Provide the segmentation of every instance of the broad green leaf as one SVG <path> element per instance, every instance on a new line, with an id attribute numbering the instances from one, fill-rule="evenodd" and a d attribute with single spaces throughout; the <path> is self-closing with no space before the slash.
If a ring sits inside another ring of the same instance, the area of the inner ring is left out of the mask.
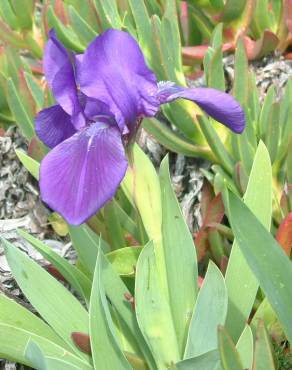
<path id="1" fill-rule="evenodd" d="M 175 369 L 180 370 L 217 370 L 219 364 L 220 358 L 219 353 L 216 349 L 212 351 L 208 352 L 199 356 L 187 359 L 179 362 L 175 365 Z"/>
<path id="2" fill-rule="evenodd" d="M 29 156 L 23 151 L 19 149 L 15 149 L 16 154 L 19 159 L 24 166 L 30 173 L 34 178 L 38 180 L 39 178 L 39 169 L 40 165 L 39 162 L 38 162 Z"/>
<path id="3" fill-rule="evenodd" d="M 45 355 L 63 359 L 63 360 L 84 370 L 93 370 L 92 366 L 87 362 L 84 361 L 71 352 L 66 348 L 60 346 L 41 336 L 39 336 L 30 331 L 19 328 L 13 325 L 7 325 L 3 323 L 0 323 L 0 357 L 30 366 L 34 366 L 25 356 L 25 351 L 28 341 L 33 340 L 41 348 Z"/>
<path id="4" fill-rule="evenodd" d="M 240 249 L 237 240 L 233 244 L 225 277 L 229 300 L 226 327 L 234 340 L 237 341 L 251 312 L 259 285 L 258 281 L 253 272 L 248 265 Z M 260 141 L 256 154 L 251 172 L 247 189 L 244 198 L 245 203 L 252 210 L 267 229 L 270 227 L 272 208 L 272 174 L 271 165 L 268 152 L 264 144 Z"/>
<path id="5" fill-rule="evenodd" d="M 197 356 L 213 350 L 217 349 L 217 329 L 218 325 L 224 325 L 227 311 L 228 298 L 224 278 L 216 265 L 211 261 L 210 261 L 203 285 L 199 292 L 190 325 L 187 343 L 185 351 L 184 358 L 189 358 Z"/>
<path id="6" fill-rule="evenodd" d="M 34 124 L 24 106 L 22 102 L 21 96 L 19 95 L 17 90 L 11 78 L 8 78 L 7 83 L 7 99 L 10 109 L 13 114 L 16 121 L 18 125 L 25 137 L 29 140 L 34 136 Z"/>
<path id="7" fill-rule="evenodd" d="M 135 314 L 135 312 L 132 307 L 130 303 L 126 301 L 125 295 L 131 296 L 130 292 L 125 284 L 113 269 L 112 265 L 108 262 L 106 258 L 103 258 L 102 263 L 102 279 L 106 295 L 111 302 L 118 316 L 122 319 L 125 324 L 123 327 L 125 330 L 128 329 L 127 333 L 123 333 L 127 335 L 127 337 L 131 336 L 136 341 L 148 364 L 151 369 L 155 369 L 154 361 L 152 356 L 139 328 Z"/>
<path id="8" fill-rule="evenodd" d="M 112 265 L 115 271 L 120 275 L 130 276 L 134 276 L 135 272 L 135 268 L 137 263 L 137 261 L 142 249 L 142 247 L 126 247 L 114 251 L 107 254 L 106 256 L 109 261 Z"/>
<path id="9" fill-rule="evenodd" d="M 6 258 L 16 281 L 26 297 L 44 319 L 69 346 L 73 352 L 77 353 L 78 356 L 89 362 L 89 356 L 80 352 L 71 339 L 72 332 L 79 332 L 88 333 L 88 314 L 79 301 L 60 283 L 24 253 L 19 250 L 6 240 L 2 239 L 4 245 Z"/>
<path id="10" fill-rule="evenodd" d="M 107 244 L 99 237 L 85 224 L 80 226 L 73 226 L 69 225 L 69 232 L 71 240 L 72 240 L 73 246 L 77 253 L 80 261 L 83 267 L 85 267 L 89 275 L 92 277 L 94 272 L 98 250 L 99 243 L 101 243 L 101 247 L 104 252 L 109 252 L 109 248 Z"/>
<path id="11" fill-rule="evenodd" d="M 244 369 L 250 369 L 252 368 L 253 358 L 253 334 L 251 329 L 249 325 L 246 325 L 246 326 L 241 335 L 236 345 L 236 348 L 240 356 Z"/>
<path id="12" fill-rule="evenodd" d="M 132 369 L 125 357 L 119 344 L 110 313 L 106 297 L 102 279 L 102 261 L 100 252 L 97 259 L 93 282 L 91 298 L 90 297 L 89 318 L 90 336 L 93 362 L 96 369 L 100 368 L 121 370 Z"/>
<path id="13" fill-rule="evenodd" d="M 193 239 L 185 222 L 171 183 L 169 172 L 169 161 L 166 157 L 161 164 L 160 171 L 161 196 L 162 202 L 162 223 L 163 245 L 163 250 L 167 276 L 168 290 L 171 311 L 176 332 L 180 352 L 182 357 L 185 346 L 188 328 L 196 298 L 197 290 L 197 264 L 196 253 Z"/>
<path id="14" fill-rule="evenodd" d="M 161 239 L 161 218 L 162 218 L 160 189 L 159 180 L 154 167 L 150 160 L 138 145 L 134 145 L 132 156 L 132 163 L 128 168 L 126 175 L 121 185 L 130 202 L 136 205 L 141 217 L 146 231 L 150 239 L 155 241 Z"/>
<path id="15" fill-rule="evenodd" d="M 42 254 L 44 258 L 54 265 L 57 269 L 79 294 L 89 303 L 89 299 L 91 290 L 91 282 L 86 275 L 84 275 L 81 271 L 71 264 L 65 259 L 60 256 L 44 243 L 22 230 L 18 230 L 18 233 L 30 243 L 31 243 L 36 250 Z"/>
<path id="16" fill-rule="evenodd" d="M 259 282 L 261 287 L 273 308 L 277 314 L 289 341 L 292 341 L 292 328 L 291 324 L 292 310 L 291 300 L 292 294 L 292 267 L 291 262 L 282 249 L 271 235 L 257 218 L 247 207 L 244 203 L 230 192 L 229 196 L 230 218 L 231 226 L 240 248 L 250 268 Z"/>
<path id="17" fill-rule="evenodd" d="M 161 289 L 155 258 L 153 243 L 149 242 L 144 248 L 139 257 L 136 270 L 135 293 L 135 307 L 137 320 L 141 331 L 150 349 L 154 356 L 158 369 L 165 369 L 169 364 L 178 362 L 180 358 L 178 345 L 170 307 Z"/>
<path id="18" fill-rule="evenodd" d="M 223 370 L 244 370 L 243 366 L 240 359 L 238 351 L 237 351 L 233 342 L 230 336 L 224 327 L 219 327 L 218 330 L 218 344 L 220 353 L 221 361 L 221 365 Z"/>
<path id="19" fill-rule="evenodd" d="M 47 367 L 44 356 L 40 348 L 34 341 L 30 340 L 29 341 L 25 350 L 25 357 L 33 364 L 34 368 L 38 369 L 39 370 L 48 370 Z"/>
<path id="20" fill-rule="evenodd" d="M 33 333 L 35 335 L 40 336 L 54 343 L 59 346 L 69 349 L 67 345 L 45 322 L 25 308 L 21 305 L 10 299 L 3 294 L 0 294 L 0 323 Z"/>
<path id="21" fill-rule="evenodd" d="M 41 349 L 36 343 L 30 339 L 25 350 L 25 356 L 37 370 L 52 370 L 50 369 L 58 370 L 81 370 L 83 368 L 77 367 L 69 362 L 65 361 L 61 358 L 46 357 Z"/>
<path id="22" fill-rule="evenodd" d="M 265 327 L 263 321 L 259 321 L 257 332 L 257 335 L 255 343 L 255 349 L 253 365 L 252 370 L 276 370 L 273 351 L 271 342 Z"/>

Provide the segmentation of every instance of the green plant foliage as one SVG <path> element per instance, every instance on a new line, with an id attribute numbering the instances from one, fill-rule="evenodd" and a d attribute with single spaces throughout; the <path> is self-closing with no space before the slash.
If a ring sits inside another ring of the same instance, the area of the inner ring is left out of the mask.
<path id="1" fill-rule="evenodd" d="M 228 311 L 226 326 L 235 341 L 237 341 L 251 312 L 257 292 L 259 284 L 254 274 L 250 269 L 240 248 L 239 242 L 235 239 L 232 249 L 226 273 L 226 283 L 228 291 L 229 300 Z M 272 170 L 268 152 L 264 144 L 260 142 L 256 155 L 251 172 L 247 189 L 244 198 L 246 204 L 256 215 L 266 228 L 270 228 L 272 207 Z"/>
<path id="2" fill-rule="evenodd" d="M 203 285 L 198 295 L 191 322 L 184 357 L 186 359 L 198 356 L 204 354 L 217 348 L 217 329 L 218 325 L 224 325 L 226 319 L 228 298 L 224 279 L 220 271 L 214 263 L 210 261 Z"/>
<path id="3" fill-rule="evenodd" d="M 290 261 L 276 241 L 251 211 L 235 196 L 230 193 L 229 198 L 230 214 L 230 218 L 233 230 L 238 242 L 240 249 L 249 265 L 259 282 L 271 305 L 277 314 L 287 336 L 291 340 L 292 335 L 290 322 L 291 318 L 291 298 L 292 294 L 290 281 L 292 277 L 292 266 Z"/>

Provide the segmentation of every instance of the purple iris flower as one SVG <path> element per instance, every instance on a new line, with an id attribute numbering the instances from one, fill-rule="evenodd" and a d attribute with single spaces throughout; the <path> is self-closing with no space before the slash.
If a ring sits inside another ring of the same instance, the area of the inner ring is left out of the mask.
<path id="1" fill-rule="evenodd" d="M 143 116 L 152 117 L 157 113 L 160 105 L 181 98 L 191 100 L 200 106 L 205 112 L 237 133 L 241 133 L 245 125 L 244 113 L 237 101 L 231 95 L 209 88 L 188 88 L 177 86 L 170 82 L 157 82 L 155 75 L 147 66 L 142 52 L 134 38 L 126 32 L 110 29 L 99 36 L 89 45 L 84 54 L 76 55 L 67 51 L 57 38 L 52 30 L 44 54 L 44 73 L 56 100 L 56 104 L 39 112 L 35 121 L 37 135 L 51 150 L 42 160 L 40 168 L 40 187 L 42 200 L 63 216 L 70 224 L 77 225 L 81 224 L 94 214 L 108 201 L 113 197 L 125 174 L 128 164 L 125 152 L 125 144 L 134 135 Z"/>

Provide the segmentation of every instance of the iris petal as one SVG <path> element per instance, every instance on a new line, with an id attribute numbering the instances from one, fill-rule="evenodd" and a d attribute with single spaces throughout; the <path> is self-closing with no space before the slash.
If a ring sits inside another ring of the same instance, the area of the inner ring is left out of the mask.
<path id="1" fill-rule="evenodd" d="M 42 140 L 44 144 L 51 148 L 52 148 L 73 135 L 76 131 L 71 121 L 71 117 L 62 109 L 60 105 L 55 105 L 48 108 L 44 109 L 38 113 L 35 119 L 35 130 L 38 137 Z"/>
<path id="2" fill-rule="evenodd" d="M 155 74 L 146 66 L 143 54 L 134 38 L 125 32 L 109 29 L 101 35 L 96 38 L 89 46 L 83 56 L 81 68 L 77 68 L 80 72 L 78 79 L 80 86 L 82 92 L 89 97 L 97 99 L 107 104 L 114 115 L 119 126 L 122 132 L 126 124 L 132 128 L 139 115 L 152 116 L 157 112 L 158 106 L 158 102 L 156 98 L 157 87 Z"/>
<path id="3" fill-rule="evenodd" d="M 57 38 L 53 29 L 49 34 L 50 37 L 46 45 L 44 56 L 44 70 L 46 78 L 57 102 L 61 105 L 65 112 L 72 116 L 73 124 L 77 129 L 83 127 L 85 124 L 85 120 L 82 114 L 82 111 L 78 97 L 76 84 L 74 70 L 69 54 Z"/>
<path id="4" fill-rule="evenodd" d="M 239 103 L 229 94 L 210 88 L 186 88 L 175 85 L 171 83 L 166 83 L 164 84 L 160 84 L 158 94 L 158 98 L 161 103 L 168 103 L 179 98 L 190 100 L 194 102 L 198 105 L 209 115 L 217 121 L 225 125 L 236 133 L 241 133 L 245 127 L 245 114 Z"/>
<path id="5" fill-rule="evenodd" d="M 70 224 L 77 225 L 81 224 L 94 214 L 109 200 L 113 197 L 119 185 L 125 174 L 127 167 L 127 163 L 120 133 L 117 127 L 103 123 L 95 123 L 85 129 L 80 131 L 51 150 L 43 160 L 40 169 L 40 186 L 42 199 L 46 203 L 53 209 L 60 213 Z"/>

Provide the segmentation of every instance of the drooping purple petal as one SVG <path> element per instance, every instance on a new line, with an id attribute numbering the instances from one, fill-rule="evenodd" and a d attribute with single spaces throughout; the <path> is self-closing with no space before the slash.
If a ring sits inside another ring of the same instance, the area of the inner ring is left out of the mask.
<path id="1" fill-rule="evenodd" d="M 143 54 L 134 38 L 125 32 L 111 29 L 109 29 L 93 41 L 84 53 L 78 78 L 81 90 L 85 95 L 99 100 L 107 104 L 114 115 L 122 132 L 125 125 L 132 126 L 140 115 L 148 116 L 152 116 L 157 112 L 158 106 L 158 102 L 156 98 L 157 87 L 155 74 L 146 66 Z"/>
<path id="2" fill-rule="evenodd" d="M 46 78 L 57 102 L 61 105 L 65 112 L 72 116 L 73 123 L 77 130 L 85 125 L 85 120 L 82 113 L 82 109 L 79 102 L 75 78 L 74 69 L 69 55 L 67 51 L 57 38 L 55 33 L 52 29 L 49 34 L 49 39 L 46 45 L 44 56 L 44 70 Z"/>
<path id="3" fill-rule="evenodd" d="M 186 88 L 175 85 L 171 83 L 164 83 L 159 85 L 158 98 L 161 104 L 170 102 L 180 98 L 193 101 L 198 105 L 209 115 L 217 121 L 225 125 L 236 133 L 241 133 L 245 127 L 245 114 L 239 103 L 230 95 L 226 93 L 210 88 Z"/>
<path id="4" fill-rule="evenodd" d="M 62 109 L 60 105 L 55 105 L 48 108 L 44 109 L 38 113 L 35 119 L 35 129 L 36 133 L 43 143 L 49 147 L 53 148 L 60 143 L 75 134 L 76 131 L 71 121 L 71 117 Z"/>
<path id="5" fill-rule="evenodd" d="M 74 135 L 51 150 L 43 160 L 40 169 L 40 187 L 42 200 L 46 203 L 53 209 L 60 213 L 70 224 L 77 225 L 81 224 L 94 214 L 109 200 L 114 196 L 118 186 L 123 178 L 127 167 L 127 162 L 126 160 L 120 132 L 116 126 L 103 123 L 95 123 L 87 128 L 82 130 Z"/>

